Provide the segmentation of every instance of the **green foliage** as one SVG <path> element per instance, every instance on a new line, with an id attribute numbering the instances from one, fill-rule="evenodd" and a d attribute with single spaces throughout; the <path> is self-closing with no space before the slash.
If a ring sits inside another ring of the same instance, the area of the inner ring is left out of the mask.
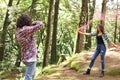
<path id="1" fill-rule="evenodd" d="M 82 56 L 83 56 L 82 52 L 81 54 L 73 54 L 71 58 L 69 60 L 70 65 L 73 61 L 79 60 L 78 61 L 84 60 Z"/>
<path id="2" fill-rule="evenodd" d="M 25 71 L 25 67 L 21 67 L 15 68 L 15 67 L 8 70 L 4 71 L 6 70 L 0 71 L 0 76 L 1 74 L 0 78 L 2 79 L 9 80 L 23 80 L 24 76 L 23 78 L 23 74 Z"/>
<path id="3" fill-rule="evenodd" d="M 79 71 L 80 69 L 81 71 L 81 65 L 77 65 L 83 60 L 85 60 L 81 58 L 82 54 L 77 54 L 73 55 L 74 51 L 75 42 L 76 42 L 77 33 L 77 29 L 79 26 L 79 20 L 81 4 L 81 0 L 61 0 L 60 2 L 60 6 L 58 20 L 57 39 L 57 56 L 61 55 L 59 54 L 65 54 L 67 58 L 68 57 L 72 56 L 71 60 L 70 58 L 68 63 L 70 67 L 75 69 Z M 31 14 L 30 13 L 30 11 L 32 0 L 20 0 L 20 2 L 18 5 L 17 2 L 19 0 L 14 0 L 13 3 L 12 7 L 10 7 L 8 8 L 9 12 L 9 21 L 11 22 L 7 28 L 6 42 L 4 58 L 4 61 L 0 62 L 0 72 L 12 71 L 10 70 L 13 68 L 14 68 L 17 56 L 15 55 L 18 55 L 19 51 L 16 40 L 16 21 L 19 15 L 23 13 Z M 43 55 L 45 47 L 45 43 L 46 35 L 48 14 L 49 6 L 49 0 L 36 0 L 34 11 L 32 14 L 32 19 L 35 20 L 39 20 L 43 21 L 45 25 L 45 29 L 37 32 L 35 35 L 38 49 L 39 53 L 39 58 L 38 60 L 41 64 L 43 60 Z M 1 0 L 0 3 L 0 37 L 1 35 L 2 29 L 7 9 L 7 4 L 8 0 Z M 113 33 L 114 31 L 115 22 L 114 17 L 112 19 L 108 17 L 107 16 L 105 23 L 106 21 L 106 25 L 105 28 L 108 33 Z M 56 71 L 60 69 L 56 68 L 51 69 L 51 67 L 48 67 L 43 70 L 43 73 L 48 74 L 56 72 Z M 99 22 L 98 20 L 94 20 L 92 31 L 96 31 L 96 24 L 100 23 Z M 113 41 L 113 34 L 108 34 L 108 35 Z M 114 14 L 113 12 L 109 11 L 108 11 L 109 13 Z M 118 19 L 118 21 L 118 27 L 120 24 Z M 118 28 L 117 32 L 120 30 Z M 91 43 L 94 44 L 95 44 L 95 42 Z M 94 39 L 91 40 L 94 41 Z M 113 71 L 112 73 L 114 73 Z M 54 16 L 53 17 L 54 19 Z"/>
<path id="4" fill-rule="evenodd" d="M 120 75 L 120 69 L 113 69 L 108 72 L 106 73 L 111 76 L 115 76 Z"/>
<path id="5" fill-rule="evenodd" d="M 78 19 L 79 14 L 75 13 L 74 14 L 71 10 L 71 6 L 70 8 L 71 4 L 65 2 L 68 2 L 66 1 L 64 2 L 63 0 L 64 3 L 61 4 L 60 7 L 61 8 L 63 9 L 59 10 L 59 18 L 58 27 L 57 42 L 57 53 L 60 54 L 65 54 L 72 55 L 74 48 L 75 41 L 76 37 L 76 31 L 78 26 L 79 18 Z M 63 6 L 64 5 L 66 6 Z"/>
<path id="6" fill-rule="evenodd" d="M 80 61 L 73 61 L 70 66 L 70 68 L 75 69 L 77 71 L 81 71 L 82 69 L 80 65 L 79 66 Z"/>
<path id="7" fill-rule="evenodd" d="M 83 61 L 85 65 L 86 63 L 84 61 L 83 54 L 82 53 L 80 54 L 75 54 L 67 61 L 69 62 L 68 65 L 69 67 L 76 70 L 77 71 L 82 71 L 82 67 Z"/>
<path id="8" fill-rule="evenodd" d="M 46 67 L 42 70 L 42 74 L 47 75 L 54 73 L 60 70 L 60 68 L 58 66 L 54 65 Z"/>

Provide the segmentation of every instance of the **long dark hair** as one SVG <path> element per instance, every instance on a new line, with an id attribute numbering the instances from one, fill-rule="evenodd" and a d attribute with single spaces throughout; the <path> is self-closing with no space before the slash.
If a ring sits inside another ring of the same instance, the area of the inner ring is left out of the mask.
<path id="1" fill-rule="evenodd" d="M 31 17 L 27 14 L 21 14 L 17 20 L 16 24 L 17 28 L 21 28 L 25 26 L 30 26 L 32 22 L 32 21 Z"/>
<path id="2" fill-rule="evenodd" d="M 97 27 L 98 28 L 98 26 L 103 34 L 104 34 L 104 26 L 102 24 L 98 24 Z M 98 33 L 98 29 L 97 30 L 97 35 Z"/>

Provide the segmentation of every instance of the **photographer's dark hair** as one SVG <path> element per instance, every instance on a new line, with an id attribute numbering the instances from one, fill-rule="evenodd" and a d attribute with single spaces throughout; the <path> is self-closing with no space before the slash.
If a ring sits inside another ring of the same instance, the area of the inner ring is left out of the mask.
<path id="1" fill-rule="evenodd" d="M 16 24 L 17 28 L 21 28 L 25 26 L 30 26 L 32 22 L 32 20 L 30 16 L 26 14 L 21 14 L 17 20 Z"/>
<path id="2" fill-rule="evenodd" d="M 104 26 L 102 24 L 98 24 L 97 27 L 99 27 L 102 33 L 104 34 Z M 98 34 L 98 29 L 97 32 Z"/>

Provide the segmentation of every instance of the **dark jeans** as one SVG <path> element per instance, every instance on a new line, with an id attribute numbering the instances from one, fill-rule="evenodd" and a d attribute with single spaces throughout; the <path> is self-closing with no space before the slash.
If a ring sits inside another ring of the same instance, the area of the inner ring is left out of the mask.
<path id="1" fill-rule="evenodd" d="M 105 64 L 104 59 L 106 51 L 106 48 L 104 44 L 98 44 L 95 52 L 93 56 L 92 57 L 89 67 L 92 68 L 92 66 L 93 66 L 96 59 L 99 54 L 101 55 L 101 66 L 102 70 L 105 69 Z"/>

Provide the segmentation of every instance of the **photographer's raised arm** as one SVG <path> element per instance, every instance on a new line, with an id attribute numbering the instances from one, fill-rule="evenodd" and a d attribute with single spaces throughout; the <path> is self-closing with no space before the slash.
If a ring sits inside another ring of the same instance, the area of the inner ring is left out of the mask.
<path id="1" fill-rule="evenodd" d="M 30 26 L 26 26 L 23 31 L 29 36 L 33 35 L 35 32 L 43 28 L 44 24 L 42 21 L 35 21 L 32 23 L 34 25 Z"/>

